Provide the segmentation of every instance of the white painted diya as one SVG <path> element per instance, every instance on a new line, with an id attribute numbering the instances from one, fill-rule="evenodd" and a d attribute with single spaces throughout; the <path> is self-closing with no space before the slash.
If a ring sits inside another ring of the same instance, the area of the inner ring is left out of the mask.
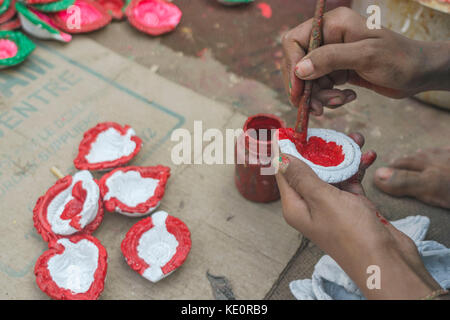
<path id="1" fill-rule="evenodd" d="M 361 151 L 359 146 L 349 137 L 342 133 L 333 130 L 312 128 L 308 130 L 307 145 L 303 148 L 295 138 L 293 128 L 283 128 L 278 130 L 278 143 L 281 153 L 288 154 L 301 160 L 309 166 L 318 176 L 322 180 L 329 183 L 338 183 L 347 180 L 358 172 L 361 158 Z"/>
<path id="2" fill-rule="evenodd" d="M 75 168 L 82 170 L 98 170 L 102 171 L 109 170 L 116 167 L 125 165 L 139 152 L 142 146 L 142 140 L 138 137 L 133 129 L 129 125 L 122 126 L 114 122 L 100 123 L 86 132 L 79 146 L 79 151 L 77 156 L 74 161 Z"/>
<path id="3" fill-rule="evenodd" d="M 47 242 L 51 240 L 67 237 L 78 234 L 91 234 L 100 224 L 103 218 L 103 208 L 99 188 L 89 171 L 81 171 L 72 176 L 69 175 L 59 180 L 51 187 L 47 191 L 43 196 L 38 199 L 33 211 L 33 218 L 35 227 L 37 231 L 43 238 Z"/>
<path id="4" fill-rule="evenodd" d="M 42 254 L 37 260 L 34 271 L 38 287 L 51 298 L 59 300 L 93 300 L 98 299 L 104 288 L 104 283 L 107 270 L 107 253 L 100 241 L 92 236 L 86 235 L 71 236 L 73 237 L 53 240 L 49 243 L 49 249 Z"/>
<path id="5" fill-rule="evenodd" d="M 131 25 L 142 32 L 155 36 L 170 32 L 170 31 L 174 30 L 181 20 L 182 14 L 181 10 L 174 4 L 164 0 L 132 0 L 126 8 L 125 13 Z"/>
<path id="6" fill-rule="evenodd" d="M 142 217 L 152 212 L 159 206 L 160 202 L 164 195 L 167 181 L 170 176 L 170 168 L 160 165 L 157 166 L 143 167 L 132 166 L 128 167 L 118 168 L 103 176 L 99 183 L 104 205 L 108 211 L 115 211 L 124 215 L 132 217 Z"/>
<path id="7" fill-rule="evenodd" d="M 157 282 L 173 272 L 182 265 L 187 257 L 191 247 L 191 243 L 190 232 L 187 226 L 179 219 L 169 215 L 164 211 L 158 211 L 150 217 L 141 220 L 137 223 L 129 230 L 121 244 L 121 249 L 129 266 L 145 278 L 152 282 Z"/>

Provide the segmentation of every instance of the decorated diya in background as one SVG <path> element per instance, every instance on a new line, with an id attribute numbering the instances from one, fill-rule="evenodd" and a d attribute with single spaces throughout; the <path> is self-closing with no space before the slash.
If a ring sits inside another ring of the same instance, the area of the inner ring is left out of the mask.
<path id="1" fill-rule="evenodd" d="M 51 17 L 55 25 L 60 29 L 68 33 L 87 33 L 102 28 L 111 22 L 111 17 L 102 5 L 92 0 L 75 0 L 73 7 L 54 13 Z M 79 21 L 79 26 L 76 25 L 77 21 L 73 17 L 75 10 L 71 8 L 77 8 L 80 12 Z"/>
<path id="2" fill-rule="evenodd" d="M 34 225 L 37 231 L 46 242 L 57 239 L 82 234 L 91 234 L 100 224 L 103 218 L 103 208 L 99 188 L 89 171 L 81 171 L 72 176 L 69 175 L 60 179 L 51 187 L 47 191 L 44 196 L 39 198 L 33 210 L 33 217 Z"/>
<path id="3" fill-rule="evenodd" d="M 19 64 L 25 60 L 28 56 L 35 48 L 35 44 L 27 37 L 22 33 L 18 31 L 0 31 L 0 69 L 10 67 Z"/>
<path id="4" fill-rule="evenodd" d="M 359 146 L 349 137 L 342 133 L 328 129 L 308 129 L 307 141 L 305 145 L 299 141 L 293 128 L 282 128 L 278 130 L 278 144 L 281 152 L 298 158 L 304 162 L 324 181 L 330 183 L 338 183 L 348 179 L 358 172 L 361 156 L 361 151 Z"/>
<path id="5" fill-rule="evenodd" d="M 124 17 L 124 12 L 123 8 L 125 4 L 124 0 L 96 0 L 108 13 L 114 20 L 122 20 Z"/>
<path id="6" fill-rule="evenodd" d="M 105 208 L 109 211 L 115 211 L 124 215 L 134 217 L 142 217 L 152 212 L 159 206 L 160 202 L 164 195 L 167 181 L 170 176 L 170 168 L 161 165 L 150 167 L 138 167 L 134 166 L 128 167 L 118 168 L 103 176 L 99 182 L 100 190 Z"/>
<path id="7" fill-rule="evenodd" d="M 53 39 L 64 42 L 71 42 L 72 36 L 57 29 L 55 25 L 49 17 L 43 13 L 36 10 L 32 8 L 26 6 L 19 2 L 16 5 L 21 24 L 24 30 L 31 35 L 37 38 L 42 39 Z"/>
<path id="8" fill-rule="evenodd" d="M 0 2 L 0 24 L 2 24 L 7 22 L 13 18 L 16 12 L 15 5 L 16 0 L 3 0 L 3 2 Z"/>
<path id="9" fill-rule="evenodd" d="M 74 4 L 75 0 L 60 0 L 56 1 L 46 2 L 36 3 L 31 6 L 38 10 L 44 12 L 55 12 L 62 11 L 67 9 Z"/>
<path id="10" fill-rule="evenodd" d="M 180 9 L 174 4 L 164 0 L 132 0 L 126 7 L 125 13 L 131 25 L 141 31 L 154 36 L 160 35 L 174 30 L 181 20 L 182 13 Z"/>
<path id="11" fill-rule="evenodd" d="M 0 31 L 9 31 L 19 29 L 21 26 L 20 18 L 16 17 L 4 23 L 0 24 Z"/>
<path id="12" fill-rule="evenodd" d="M 38 287 L 51 298 L 59 300 L 93 300 L 98 299 L 104 288 L 104 283 L 107 271 L 107 253 L 100 241 L 92 236 L 86 235 L 78 235 L 67 238 L 54 240 L 49 243 L 49 249 L 42 254 L 37 260 L 34 271 Z"/>
<path id="13" fill-rule="evenodd" d="M 187 226 L 179 219 L 169 215 L 164 211 L 158 211 L 150 217 L 141 220 L 133 226 L 129 230 L 121 244 L 121 249 L 129 266 L 151 282 L 156 282 L 167 276 L 173 272 L 183 264 L 189 253 L 191 246 L 190 232 Z"/>
<path id="14" fill-rule="evenodd" d="M 125 165 L 139 152 L 142 146 L 142 141 L 131 127 L 127 125 L 123 127 L 115 122 L 98 123 L 94 128 L 89 129 L 85 134 L 79 146 L 79 152 L 74 161 L 75 168 L 82 170 L 109 170 L 116 167 Z"/>

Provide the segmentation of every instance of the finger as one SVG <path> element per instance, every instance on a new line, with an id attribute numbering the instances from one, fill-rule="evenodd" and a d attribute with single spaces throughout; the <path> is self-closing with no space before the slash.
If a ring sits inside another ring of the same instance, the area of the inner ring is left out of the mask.
<path id="1" fill-rule="evenodd" d="M 357 132 L 352 132 L 354 133 L 350 133 L 349 136 L 352 140 L 354 140 L 357 145 L 361 148 L 364 146 L 365 140 L 364 136 L 361 133 Z"/>
<path id="2" fill-rule="evenodd" d="M 314 98 L 311 98 L 311 105 L 310 103 L 311 109 L 311 113 L 316 116 L 321 116 L 323 113 L 323 107 L 322 103 L 318 100 Z"/>
<path id="3" fill-rule="evenodd" d="M 389 168 L 379 168 L 375 173 L 374 182 L 377 187 L 384 192 L 396 197 L 406 196 L 410 196 L 415 197 L 419 196 L 420 188 L 423 188 L 422 183 L 420 172 L 414 171 L 397 169 Z"/>
<path id="4" fill-rule="evenodd" d="M 285 179 L 281 174 L 277 174 L 276 179 L 280 193 L 280 195 L 283 211 L 283 215 L 288 224 L 297 229 L 303 232 L 304 228 L 308 227 L 311 221 L 310 212 L 305 202 L 297 192 L 291 188 Z"/>
<path id="5" fill-rule="evenodd" d="M 312 204 L 316 204 L 326 199 L 331 200 L 334 188 L 324 182 L 315 174 L 311 168 L 302 161 L 289 155 L 283 154 L 282 157 L 287 159 L 287 163 L 280 164 L 280 168 L 279 172 L 283 175 L 290 187 L 296 191 L 306 202 L 309 208 Z"/>
<path id="6" fill-rule="evenodd" d="M 298 61 L 305 55 L 305 51 L 303 49 L 295 39 L 293 35 L 293 29 L 285 34 L 282 41 L 282 45 L 284 54 L 283 63 L 283 70 L 284 82 L 288 92 L 291 103 L 296 107 L 297 107 L 300 101 L 300 97 L 303 91 L 303 81 L 296 77 L 294 68 Z"/>
<path id="7" fill-rule="evenodd" d="M 412 156 L 407 156 L 395 159 L 391 164 L 391 167 L 398 169 L 410 170 L 417 171 L 422 171 L 425 169 L 426 165 L 426 159 L 420 155 L 414 155 Z"/>
<path id="8" fill-rule="evenodd" d="M 359 42 L 346 43 L 330 44 L 322 46 L 310 52 L 298 62 L 294 68 L 296 76 L 304 80 L 313 80 L 338 70 L 345 70 L 349 69 L 356 70 L 360 69 L 368 63 L 368 55 L 362 55 L 364 41 L 357 41 Z"/>
<path id="9" fill-rule="evenodd" d="M 377 157 L 376 151 L 370 150 L 362 155 L 360 163 L 358 172 L 352 177 L 346 181 L 339 184 L 338 186 L 341 190 L 349 192 L 354 194 L 361 195 L 365 195 L 365 191 L 362 185 L 362 181 L 364 177 L 366 170 L 373 164 Z M 359 134 L 351 134 L 352 138 L 354 139 L 356 143 L 362 147 L 364 143 L 364 137 Z"/>

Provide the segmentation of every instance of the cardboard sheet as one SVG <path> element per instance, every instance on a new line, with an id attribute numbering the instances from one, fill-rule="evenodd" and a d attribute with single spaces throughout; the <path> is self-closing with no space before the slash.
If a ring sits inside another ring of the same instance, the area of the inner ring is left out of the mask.
<path id="1" fill-rule="evenodd" d="M 41 43 L 28 61 L 19 67 L 0 72 L 0 219 L 0 299 L 42 299 L 47 297 L 36 285 L 33 270 L 36 259 L 46 249 L 46 245 L 33 228 L 32 211 L 36 200 L 56 181 L 48 169 L 56 165 L 66 174 L 74 174 L 73 160 L 84 131 L 101 121 L 114 121 L 132 126 L 145 143 L 142 150 L 132 164 L 137 165 L 163 164 L 172 167 L 172 175 L 160 208 L 185 221 L 192 233 L 192 250 L 185 264 L 173 274 L 155 285 L 142 278 L 126 264 L 120 250 L 120 244 L 128 229 L 139 220 L 107 212 L 103 222 L 95 234 L 108 251 L 108 273 L 102 299 L 212 299 L 213 295 L 206 273 L 225 277 L 230 281 L 235 297 L 239 299 L 261 299 L 268 292 L 300 244 L 301 237 L 283 221 L 280 202 L 265 205 L 252 203 L 243 199 L 234 187 L 234 165 L 174 165 L 170 159 L 171 148 L 176 144 L 169 139 L 173 129 L 184 127 L 192 132 L 194 120 L 203 120 L 203 128 L 241 128 L 246 118 L 230 107 L 219 104 L 171 82 L 87 39 L 77 39 L 68 46 Z"/>

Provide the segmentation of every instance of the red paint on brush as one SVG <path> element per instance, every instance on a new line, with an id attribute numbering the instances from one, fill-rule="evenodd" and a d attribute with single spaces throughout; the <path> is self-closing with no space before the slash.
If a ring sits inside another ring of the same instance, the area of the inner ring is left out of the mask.
<path id="1" fill-rule="evenodd" d="M 315 164 L 320 165 L 326 167 L 337 166 L 344 161 L 345 157 L 344 152 L 343 154 L 342 146 L 338 145 L 334 142 L 327 142 L 321 138 L 313 136 L 309 138 L 306 144 L 303 144 L 298 138 L 298 134 L 291 128 L 279 129 L 279 140 L 288 139 L 294 143 L 299 153 L 305 158 Z"/>
<path id="2" fill-rule="evenodd" d="M 0 59 L 7 59 L 13 57 L 17 54 L 18 50 L 18 48 L 16 44 L 12 41 L 7 39 L 0 39 Z"/>
<path id="3" fill-rule="evenodd" d="M 262 16 L 268 19 L 271 18 L 272 14 L 272 9 L 270 5 L 264 2 L 262 2 L 257 5 L 257 6 L 260 10 Z"/>
<path id="4" fill-rule="evenodd" d="M 72 193 L 73 199 L 68 202 L 65 206 L 63 211 L 61 215 L 61 219 L 66 220 L 71 220 L 70 225 L 77 230 L 81 230 L 82 228 L 79 222 L 82 217 L 78 215 L 82 212 L 87 195 L 87 191 L 82 187 L 82 181 L 78 181 L 72 188 Z"/>

